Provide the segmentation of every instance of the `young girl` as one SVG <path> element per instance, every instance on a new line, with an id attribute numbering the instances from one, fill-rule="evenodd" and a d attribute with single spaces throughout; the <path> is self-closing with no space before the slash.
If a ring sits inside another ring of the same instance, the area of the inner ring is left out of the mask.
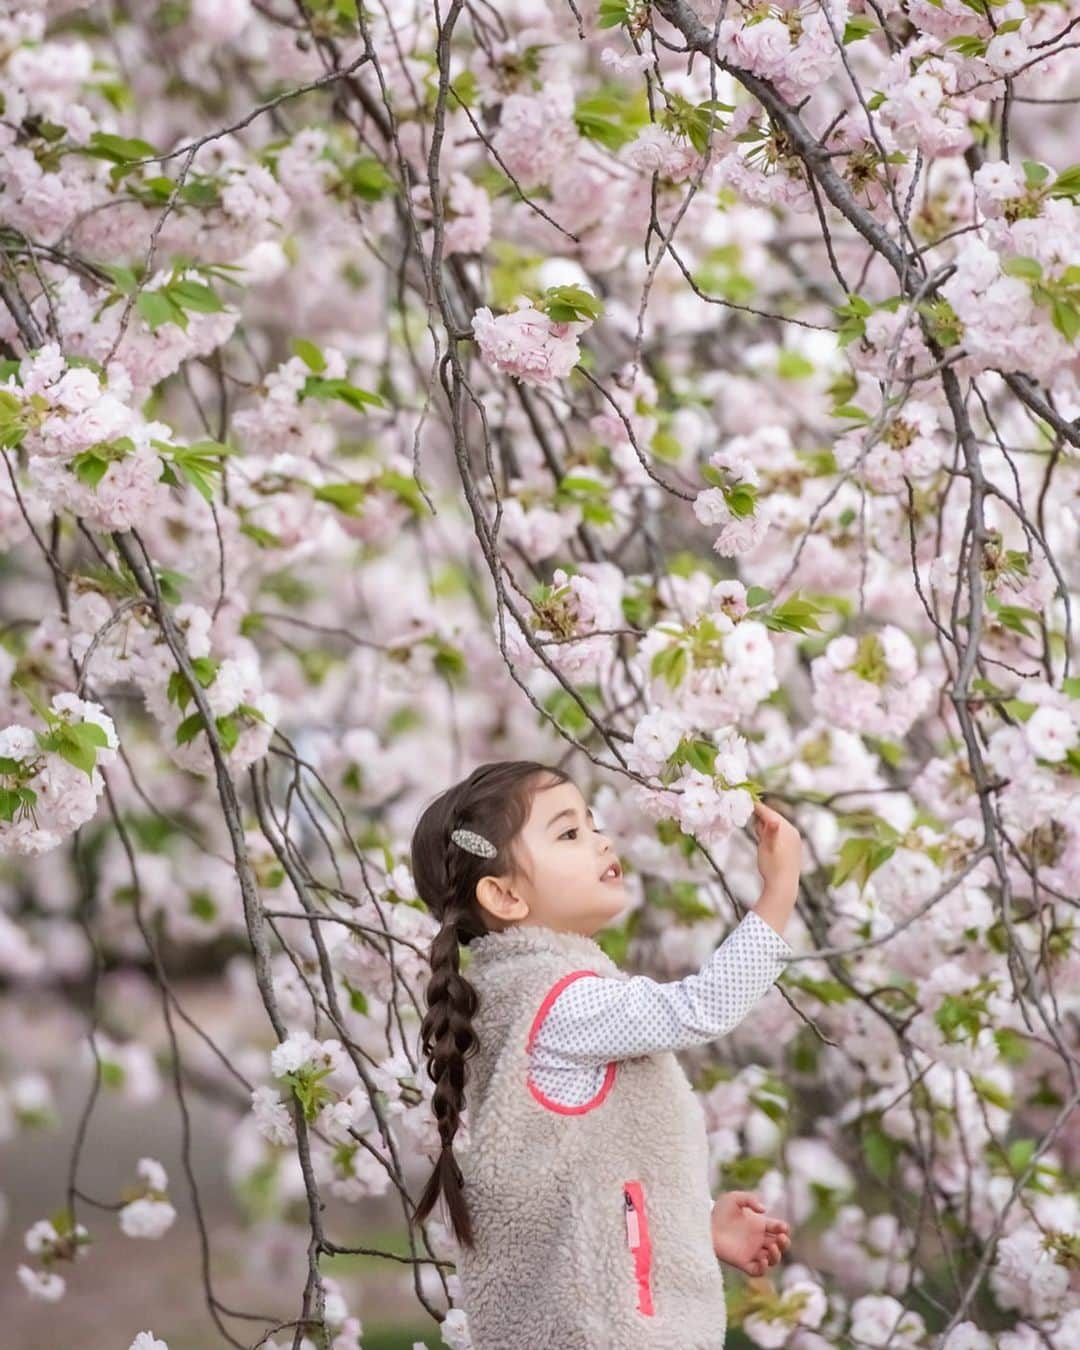
<path id="1" fill-rule="evenodd" d="M 423 1221 L 442 1194 L 460 1250 L 458 1272 L 474 1350 L 721 1350 L 727 1316 L 719 1259 L 753 1276 L 775 1263 L 790 1242 L 788 1223 L 766 1214 L 758 1196 L 736 1190 L 711 1201 L 705 1113 L 673 1051 L 713 1041 L 736 1026 L 775 981 L 792 949 L 781 935 L 796 900 L 801 844 L 797 831 L 775 811 L 756 803 L 757 862 L 764 884 L 759 901 L 696 974 L 667 983 L 628 974 L 609 958 L 593 936 L 627 907 L 620 865 L 578 788 L 563 771 L 532 761 L 501 761 L 482 765 L 427 806 L 416 825 L 410 857 L 418 893 L 442 924 L 429 952 L 432 970 L 421 1032 L 443 1149 L 414 1216 Z M 468 1105 L 468 1146 L 454 1153 L 454 1136 Z"/>

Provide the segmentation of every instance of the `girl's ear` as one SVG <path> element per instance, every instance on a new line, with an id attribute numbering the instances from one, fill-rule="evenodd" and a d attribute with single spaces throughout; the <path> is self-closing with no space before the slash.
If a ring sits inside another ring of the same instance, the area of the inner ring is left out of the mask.
<path id="1" fill-rule="evenodd" d="M 485 876 L 478 881 L 476 888 L 476 897 L 479 904 L 489 913 L 501 920 L 511 921 L 523 917 L 528 911 L 524 901 L 515 895 L 509 886 L 499 878 L 491 876 Z"/>

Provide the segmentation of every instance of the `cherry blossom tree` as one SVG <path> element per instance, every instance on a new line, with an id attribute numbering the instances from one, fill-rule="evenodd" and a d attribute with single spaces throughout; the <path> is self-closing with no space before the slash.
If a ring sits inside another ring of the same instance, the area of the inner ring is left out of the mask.
<path id="1" fill-rule="evenodd" d="M 237 1193 L 267 1177 L 282 1230 L 305 1214 L 294 1309 L 276 1325 L 222 1302 L 212 1234 L 204 1224 L 206 1344 L 358 1350 L 363 1320 L 324 1265 L 341 1253 L 376 1250 L 448 1347 L 471 1345 L 448 1224 L 412 1221 L 418 1183 L 439 1145 L 418 1039 L 432 921 L 405 861 L 423 802 L 482 758 L 556 758 L 572 767 L 625 862 L 629 909 L 600 939 L 617 960 L 670 979 L 699 965 L 756 895 L 748 817 L 762 790 L 799 826 L 806 857 L 788 972 L 734 1036 L 686 1059 L 706 1110 L 715 1187 L 752 1187 L 793 1225 L 792 1255 L 765 1279 L 730 1281 L 731 1323 L 759 1346 L 1060 1350 L 1080 1343 L 1077 897 L 1080 893 L 1080 691 L 1072 610 L 1080 581 L 1080 165 L 1073 162 L 1078 0 L 783 0 L 518 0 L 361 7 L 353 0 L 133 0 L 126 5 L 14 2 L 0 20 L 0 703 L 0 967 L 8 1025 L 29 988 L 82 1010 L 84 1037 L 53 1070 L 84 1082 L 87 1119 L 101 1092 L 184 1107 L 195 1092 L 232 1106 L 226 1164 Z M 147 1141 L 121 1197 L 92 1197 L 82 1130 L 52 1212 L 31 1222 L 16 1278 L 25 1297 L 57 1301 L 103 1225 L 166 1243 L 180 1203 L 199 1210 L 191 1175 L 169 1177 Z M 8 1042 L 0 1059 L 0 1139 L 50 1124 L 56 1086 Z M 178 1024 L 193 1025 L 170 952 L 216 969 L 234 1012 L 181 1050 Z M 118 1014 L 123 971 L 145 971 L 169 1032 L 171 1073 Z M 377 1195 L 398 1205 L 409 1257 L 366 1247 L 336 1216 Z M 159 1326 L 123 1329 L 136 1350 L 168 1345 Z"/>

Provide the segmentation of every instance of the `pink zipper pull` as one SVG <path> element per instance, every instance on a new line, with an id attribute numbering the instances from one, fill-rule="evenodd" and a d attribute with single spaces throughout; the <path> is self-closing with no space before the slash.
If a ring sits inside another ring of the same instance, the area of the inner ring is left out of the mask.
<path id="1" fill-rule="evenodd" d="M 628 1243 L 632 1250 L 640 1244 L 640 1234 L 639 1219 L 631 1198 L 629 1192 L 624 1192 L 626 1209 L 627 1233 Z"/>

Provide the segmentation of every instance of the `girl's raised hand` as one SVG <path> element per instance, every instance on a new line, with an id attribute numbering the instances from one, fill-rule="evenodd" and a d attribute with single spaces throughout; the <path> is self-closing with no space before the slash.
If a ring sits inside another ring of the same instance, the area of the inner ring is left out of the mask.
<path id="1" fill-rule="evenodd" d="M 790 1244 L 790 1227 L 786 1221 L 765 1213 L 765 1205 L 755 1193 L 744 1191 L 722 1192 L 715 1200 L 712 1212 L 712 1238 L 715 1253 L 719 1259 L 750 1276 L 758 1276 L 777 1263 Z"/>
<path id="2" fill-rule="evenodd" d="M 754 804 L 757 847 L 757 867 L 765 885 L 784 888 L 797 887 L 801 866 L 801 838 L 797 830 L 786 818 L 757 799 Z"/>

